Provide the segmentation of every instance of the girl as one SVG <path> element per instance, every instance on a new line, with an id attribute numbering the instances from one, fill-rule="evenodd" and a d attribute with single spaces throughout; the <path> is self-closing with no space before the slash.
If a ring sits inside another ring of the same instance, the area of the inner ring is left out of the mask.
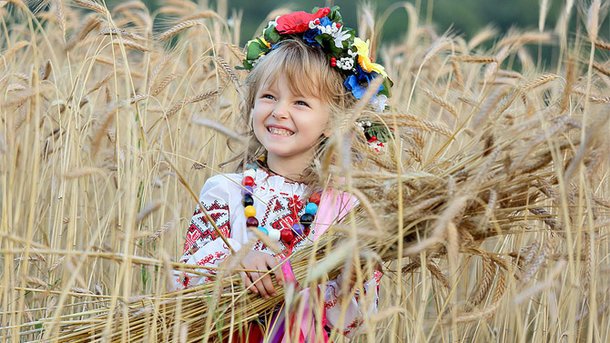
<path id="1" fill-rule="evenodd" d="M 196 209 L 187 233 L 181 262 L 216 268 L 231 252 L 245 248 L 250 249 L 240 265 L 249 273 L 240 273 L 245 287 L 265 298 L 275 296 L 276 290 L 268 271 L 272 269 L 279 284 L 291 277 L 289 269 L 277 267 L 281 260 L 319 237 L 329 225 L 341 219 L 355 203 L 350 196 L 330 190 L 322 192 L 316 186 L 314 165 L 320 156 L 324 142 L 332 133 L 331 122 L 337 116 L 347 111 L 365 92 L 369 82 L 379 75 L 386 77 L 383 67 L 370 61 L 368 54 L 368 45 L 354 36 L 354 31 L 343 26 L 338 7 L 317 9 L 313 14 L 297 12 L 282 16 L 271 22 L 260 37 L 248 43 L 244 68 L 251 71 L 246 80 L 246 104 L 249 115 L 251 143 L 245 158 L 247 168 L 241 173 L 218 175 L 207 180 L 200 194 L 200 202 L 206 209 Z M 352 335 L 363 321 L 363 314 L 375 310 L 376 305 L 365 309 L 354 296 L 347 305 L 338 300 L 338 282 L 334 279 L 321 288 L 324 292 L 325 323 L 346 335 Z M 207 282 L 208 277 L 182 273 L 177 278 L 177 286 L 183 288 Z M 387 78 L 373 98 L 372 104 L 382 109 L 391 84 Z M 378 273 L 363 286 L 364 292 L 373 292 L 375 299 L 380 277 Z M 275 252 L 257 237 L 256 229 L 279 247 L 280 253 Z M 308 328 L 302 329 L 301 338 L 311 340 L 314 334 Z M 261 339 L 260 334 L 250 334 L 251 342 Z M 282 335 L 280 328 L 274 335 Z M 215 222 L 215 229 L 208 218 Z"/>

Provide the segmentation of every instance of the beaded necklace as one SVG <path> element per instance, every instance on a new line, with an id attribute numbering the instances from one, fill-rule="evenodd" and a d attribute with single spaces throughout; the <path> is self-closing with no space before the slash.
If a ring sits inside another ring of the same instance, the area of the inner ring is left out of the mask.
<path id="1" fill-rule="evenodd" d="M 246 227 L 253 229 L 257 229 L 266 235 L 271 239 L 277 241 L 281 241 L 291 250 L 295 243 L 297 237 L 304 237 L 309 235 L 311 226 L 317 212 L 321 196 L 320 192 L 315 192 L 311 194 L 305 207 L 305 213 L 301 215 L 298 222 L 293 224 L 291 228 L 283 228 L 279 230 L 272 228 L 267 228 L 259 225 L 259 221 L 256 217 L 256 210 L 254 206 L 254 202 L 253 193 L 254 193 L 256 168 L 251 168 L 244 171 L 242 182 L 243 187 L 242 192 L 243 198 L 244 214 L 246 218 Z"/>

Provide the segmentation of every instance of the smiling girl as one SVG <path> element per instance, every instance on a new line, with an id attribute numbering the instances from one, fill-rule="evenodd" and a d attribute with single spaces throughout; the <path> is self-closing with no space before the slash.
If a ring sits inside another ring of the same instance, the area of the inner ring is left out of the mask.
<path id="1" fill-rule="evenodd" d="M 245 248 L 250 249 L 241 262 L 244 287 L 264 298 L 275 296 L 277 291 L 269 271 L 274 274 L 279 285 L 294 278 L 289 268 L 280 268 L 291 254 L 316 240 L 327 227 L 341 219 L 357 203 L 349 196 L 329 189 L 322 191 L 317 180 L 313 180 L 315 162 L 319 161 L 324 142 L 333 132 L 331 124 L 335 118 L 347 112 L 361 96 L 371 80 L 378 76 L 386 77 L 383 67 L 370 61 L 367 43 L 354 37 L 354 30 L 344 27 L 337 7 L 317 9 L 314 13 L 297 12 L 282 16 L 271 22 L 260 37 L 248 43 L 244 67 L 251 71 L 246 80 L 247 94 L 245 103 L 251 128 L 249 148 L 244 158 L 246 169 L 238 173 L 213 176 L 206 181 L 200 194 L 200 203 L 205 209 L 197 208 L 187 232 L 181 262 L 206 267 L 217 267 L 232 252 Z M 364 315 L 376 309 L 376 304 L 364 309 L 360 298 L 340 299 L 338 280 L 331 280 L 319 289 L 324 292 L 323 324 L 346 335 L 353 335 L 362 323 Z M 177 286 L 183 288 L 208 282 L 208 277 L 182 273 L 176 278 Z M 360 288 L 375 299 L 381 273 L 377 273 Z M 391 84 L 387 77 L 372 101 L 378 105 L 384 101 Z M 267 330 L 268 339 L 274 341 L 284 339 L 283 319 L 273 330 Z M 312 341 L 313 332 L 304 319 L 300 331 L 301 340 Z M 263 330 L 251 325 L 248 339 L 252 342 L 263 340 Z M 275 251 L 258 239 L 262 233 L 281 250 Z M 207 218 L 215 222 L 217 231 Z M 327 340 L 325 335 L 316 339 Z"/>

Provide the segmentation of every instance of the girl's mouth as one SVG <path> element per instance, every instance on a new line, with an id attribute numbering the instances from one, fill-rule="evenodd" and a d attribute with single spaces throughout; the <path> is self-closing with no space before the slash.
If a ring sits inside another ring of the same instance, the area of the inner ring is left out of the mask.
<path id="1" fill-rule="evenodd" d="M 280 128 L 276 127 L 268 127 L 267 129 L 269 133 L 276 135 L 288 137 L 288 136 L 292 136 L 294 133 L 294 132 L 287 129 Z"/>

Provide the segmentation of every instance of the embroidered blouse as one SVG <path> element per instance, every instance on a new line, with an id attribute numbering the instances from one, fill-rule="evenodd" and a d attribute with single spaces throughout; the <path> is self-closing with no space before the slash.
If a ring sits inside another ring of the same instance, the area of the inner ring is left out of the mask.
<path id="1" fill-rule="evenodd" d="M 205 208 L 233 249 L 237 252 L 246 242 L 256 240 L 252 249 L 273 255 L 275 253 L 257 239 L 255 234 L 246 228 L 241 182 L 243 173 L 215 175 L 206 181 L 200 193 L 200 202 Z M 263 168 L 258 168 L 255 173 L 254 204 L 260 226 L 273 228 L 279 230 L 283 228 L 291 228 L 294 223 L 298 223 L 300 216 L 305 213 L 305 205 L 309 196 L 308 187 L 304 184 L 290 181 L 281 176 L 270 173 Z M 231 252 L 197 206 L 186 234 L 183 254 L 179 262 L 207 267 L 217 267 Z M 330 280 L 325 286 L 325 303 L 326 319 L 329 326 L 336 327 L 341 323 L 340 331 L 345 335 L 350 336 L 355 333 L 363 321 L 363 314 L 377 312 L 378 289 L 381 276 L 381 272 L 376 272 L 374 276 L 366 282 L 363 288 L 366 293 L 373 292 L 374 300 L 369 308 L 364 309 L 361 299 L 357 296 L 351 299 L 344 317 L 341 316 L 341 306 L 338 302 L 338 285 L 336 280 Z M 331 202 L 326 191 L 320 203 L 320 210 L 307 237 L 298 237 L 292 251 L 296 251 L 311 243 L 331 224 L 345 215 L 345 206 Z M 182 289 L 207 282 L 209 277 L 180 272 L 175 279 L 175 288 Z M 280 240 L 276 244 L 282 249 L 286 248 Z M 213 270 L 205 270 L 209 274 L 213 274 Z M 322 212 L 325 208 L 331 211 Z"/>

